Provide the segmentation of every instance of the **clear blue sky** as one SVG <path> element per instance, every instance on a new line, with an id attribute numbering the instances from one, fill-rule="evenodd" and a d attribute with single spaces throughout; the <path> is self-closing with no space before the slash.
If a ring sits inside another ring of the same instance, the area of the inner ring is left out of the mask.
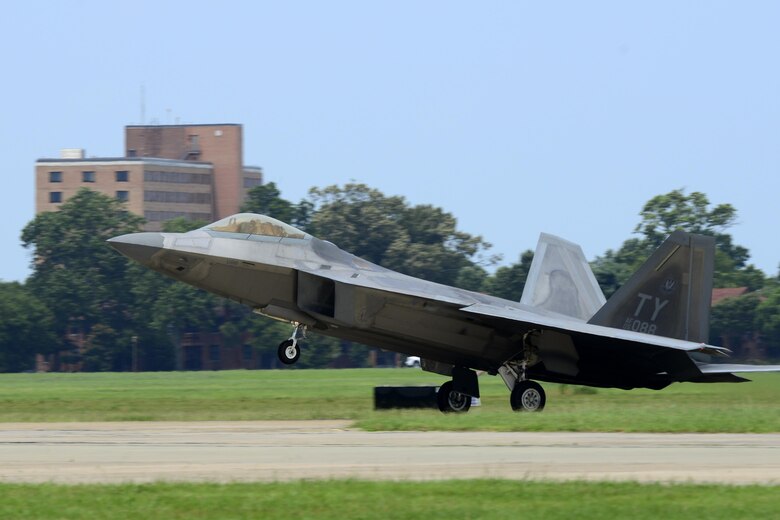
<path id="1" fill-rule="evenodd" d="M 276 182 L 287 199 L 300 200 L 309 188 L 356 180 L 417 203 L 431 203 L 455 214 L 463 231 L 484 236 L 508 264 L 534 245 L 541 230 L 581 243 L 590 259 L 630 237 L 644 201 L 677 188 L 706 192 L 713 204 L 729 202 L 738 208 L 739 224 L 731 230 L 736 242 L 750 249 L 753 263 L 774 276 L 780 262 L 780 65 L 780 2 L 655 1 L 641 2 L 469 2 L 445 1 L 339 2 L 167 2 L 142 0 L 130 2 L 10 2 L 0 18 L 0 42 L 3 48 L 1 133 L 3 189 L 0 193 L 0 280 L 23 280 L 29 273 L 30 254 L 20 246 L 20 229 L 34 217 L 34 162 L 40 157 L 56 157 L 61 147 L 83 147 L 90 156 L 115 156 L 123 151 L 123 125 L 140 123 L 140 86 L 146 86 L 146 121 L 244 124 L 245 163 L 263 166 L 267 180 Z"/>

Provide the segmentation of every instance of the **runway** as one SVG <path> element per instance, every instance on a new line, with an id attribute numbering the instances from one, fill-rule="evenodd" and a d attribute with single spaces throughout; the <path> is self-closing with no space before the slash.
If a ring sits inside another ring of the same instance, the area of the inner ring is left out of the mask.
<path id="1" fill-rule="evenodd" d="M 511 479 L 676 481 L 693 482 L 780 484 L 780 434 L 635 434 L 613 433 L 384 432 L 367 432 L 351 429 L 346 421 L 274 421 L 266 422 L 187 422 L 0 424 L 0 482 L 106 483 L 168 481 L 284 481 L 302 479 L 342 478 L 424 480 L 459 478 L 507 478 Z"/>

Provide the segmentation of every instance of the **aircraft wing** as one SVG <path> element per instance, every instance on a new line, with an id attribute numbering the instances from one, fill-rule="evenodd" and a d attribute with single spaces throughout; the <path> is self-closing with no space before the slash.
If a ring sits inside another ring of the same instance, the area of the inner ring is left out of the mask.
<path id="1" fill-rule="evenodd" d="M 590 324 L 533 313 L 516 308 L 481 304 L 474 304 L 460 310 L 497 321 L 501 328 L 521 331 L 533 328 L 554 333 L 548 341 L 540 341 L 538 347 L 539 355 L 547 371 L 553 373 L 543 377 L 576 383 L 580 381 L 596 385 L 605 383 L 629 386 L 642 377 L 637 374 L 649 369 L 668 374 L 673 380 L 701 382 L 739 382 L 748 380 L 734 374 L 739 373 L 780 372 L 780 365 L 757 365 L 696 362 L 690 354 L 697 353 L 718 356 L 728 356 L 729 349 L 706 344 Z M 594 360 L 603 365 L 605 370 L 588 373 L 588 367 Z M 612 366 L 609 359 L 615 360 Z"/>
<path id="2" fill-rule="evenodd" d="M 727 348 L 681 340 L 609 327 L 601 326 L 536 314 L 521 309 L 485 304 L 475 304 L 461 309 L 462 311 L 505 320 L 512 323 L 534 326 L 555 330 L 564 333 L 581 334 L 600 338 L 623 341 L 628 344 L 635 344 L 693 352 L 703 352 L 708 354 L 727 355 L 729 351 Z"/>
<path id="3" fill-rule="evenodd" d="M 711 345 L 586 323 L 570 319 L 541 315 L 521 309 L 496 305 L 474 304 L 461 309 L 463 312 L 478 315 L 498 329 L 521 334 L 532 330 L 539 331 L 534 346 L 541 364 L 529 367 L 529 377 L 555 382 L 625 388 L 645 387 L 652 388 L 662 388 L 673 381 L 697 381 L 735 379 L 731 374 L 703 374 L 690 354 L 696 353 L 723 356 L 727 355 L 728 349 Z"/>

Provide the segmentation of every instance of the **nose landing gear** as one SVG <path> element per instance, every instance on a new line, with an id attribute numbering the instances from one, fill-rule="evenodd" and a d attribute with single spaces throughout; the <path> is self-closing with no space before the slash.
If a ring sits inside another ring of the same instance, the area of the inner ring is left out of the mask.
<path id="1" fill-rule="evenodd" d="M 279 360 L 284 364 L 291 365 L 297 362 L 300 357 L 301 352 L 300 345 L 300 341 L 304 339 L 306 334 L 306 325 L 298 323 L 293 323 L 294 327 L 293 332 L 290 338 L 279 344 L 277 352 Z"/>

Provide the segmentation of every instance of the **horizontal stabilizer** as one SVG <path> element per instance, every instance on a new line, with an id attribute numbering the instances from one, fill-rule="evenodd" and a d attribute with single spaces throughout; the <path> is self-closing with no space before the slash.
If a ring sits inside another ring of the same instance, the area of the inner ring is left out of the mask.
<path id="1" fill-rule="evenodd" d="M 780 372 L 780 365 L 759 365 L 737 364 L 724 364 L 719 363 L 715 364 L 699 364 L 698 367 L 701 372 L 705 374 L 728 373 L 772 372 Z"/>

